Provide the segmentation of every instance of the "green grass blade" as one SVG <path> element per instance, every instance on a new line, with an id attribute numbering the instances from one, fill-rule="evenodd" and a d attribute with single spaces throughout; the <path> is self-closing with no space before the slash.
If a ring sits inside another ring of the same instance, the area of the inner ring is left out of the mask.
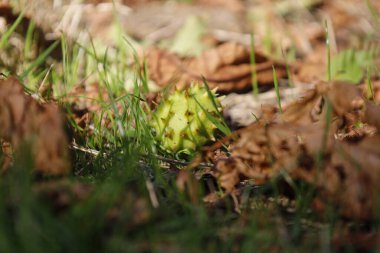
<path id="1" fill-rule="evenodd" d="M 35 22 L 31 20 L 28 26 L 28 27 L 25 39 L 24 53 L 24 57 L 27 59 L 31 56 L 31 52 L 33 40 L 33 36 L 35 28 Z"/>
<path id="2" fill-rule="evenodd" d="M 253 31 L 250 36 L 250 54 L 251 72 L 251 76 L 253 89 L 253 93 L 256 98 L 258 97 L 259 90 L 258 89 L 258 84 L 256 66 L 255 52 L 254 43 L 254 36 Z"/>
<path id="3" fill-rule="evenodd" d="M 286 56 L 284 51 L 283 48 L 281 49 L 283 58 L 285 63 L 286 72 L 287 74 L 289 87 L 292 88 L 294 87 L 290 70 L 287 58 L 287 56 Z"/>
<path id="4" fill-rule="evenodd" d="M 380 14 L 378 10 L 376 10 L 376 9 L 373 5 L 370 0 L 366 0 L 366 3 L 372 17 L 376 25 L 376 26 L 380 28 Z"/>
<path id="5" fill-rule="evenodd" d="M 203 82 L 204 84 L 208 95 L 211 100 L 212 104 L 214 108 L 217 112 L 219 115 L 220 116 L 222 117 L 222 114 L 219 112 L 217 103 L 216 103 L 214 95 L 210 89 L 207 81 L 205 77 L 202 76 Z"/>
<path id="6" fill-rule="evenodd" d="M 208 119 L 222 132 L 226 135 L 230 135 L 232 132 L 225 122 L 224 123 L 224 118 L 222 114 L 219 110 L 219 108 L 215 99 L 216 99 L 215 96 L 210 89 L 208 85 L 207 81 L 203 76 L 203 82 L 205 86 L 208 96 L 211 101 L 216 113 L 217 113 L 219 118 L 222 119 L 222 123 L 205 110 L 195 98 L 194 96 L 194 98 L 197 103 L 202 109 L 205 113 Z"/>
<path id="7" fill-rule="evenodd" d="M 0 49 L 3 49 L 8 43 L 11 36 L 15 30 L 21 22 L 24 16 L 24 12 L 22 12 L 11 26 L 4 34 L 0 39 Z"/>
<path id="8" fill-rule="evenodd" d="M 274 65 L 272 65 L 273 73 L 274 86 L 275 88 L 277 100 L 278 106 L 281 114 L 283 112 L 281 104 L 281 98 L 279 88 L 277 77 L 276 71 Z"/>
<path id="9" fill-rule="evenodd" d="M 20 79 L 22 80 L 27 76 L 37 67 L 41 65 L 51 53 L 60 43 L 59 39 L 52 44 L 43 52 L 38 56 L 36 60 L 31 63 L 29 67 L 20 75 Z"/>
<path id="10" fill-rule="evenodd" d="M 199 102 L 195 97 L 194 95 L 193 97 L 196 102 L 200 107 L 205 114 L 208 120 L 209 120 L 226 136 L 231 134 L 231 131 L 225 123 L 224 124 L 223 118 L 219 118 L 219 119 L 215 117 L 206 110 Z"/>
<path id="11" fill-rule="evenodd" d="M 369 90 L 370 94 L 370 99 L 374 101 L 374 95 L 372 83 L 371 76 L 370 66 L 369 68 L 368 66 L 367 71 L 367 89 Z"/>

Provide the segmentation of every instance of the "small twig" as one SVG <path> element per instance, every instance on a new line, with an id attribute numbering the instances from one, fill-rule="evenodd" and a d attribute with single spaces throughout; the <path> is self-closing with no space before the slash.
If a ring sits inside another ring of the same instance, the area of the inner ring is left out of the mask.
<path id="1" fill-rule="evenodd" d="M 153 207 L 155 208 L 159 207 L 159 204 L 157 196 L 155 190 L 154 192 L 154 187 L 152 182 L 148 179 L 146 181 L 146 185 L 148 190 L 149 196 Z"/>
<path id="2" fill-rule="evenodd" d="M 155 158 L 161 161 L 162 162 L 161 167 L 163 168 L 167 168 L 171 167 L 165 164 L 180 166 L 185 167 L 189 166 L 190 164 L 191 163 L 175 159 L 165 157 L 158 155 L 151 155 Z M 73 141 L 71 148 L 75 150 L 78 150 L 96 157 L 100 154 L 100 151 L 93 149 L 83 147 L 78 145 Z M 209 168 L 213 166 L 213 164 L 207 163 L 201 163 L 196 167 L 203 168 Z M 141 160 L 138 162 L 144 166 L 147 166 L 147 164 L 144 160 Z M 141 156 L 146 159 L 149 156 L 145 155 Z M 106 156 L 106 153 L 102 153 L 103 156 Z"/>
<path id="3" fill-rule="evenodd" d="M 187 162 L 175 159 L 169 158 L 164 157 L 159 155 L 153 155 L 154 157 L 163 162 L 166 162 L 170 164 L 183 166 L 187 166 L 190 164 Z"/>
<path id="4" fill-rule="evenodd" d="M 230 195 L 233 201 L 234 205 L 234 210 L 237 212 L 235 213 L 241 214 L 241 211 L 239 201 L 237 197 L 233 192 L 231 195 Z"/>
<path id="5" fill-rule="evenodd" d="M 74 140 L 71 147 L 71 148 L 75 150 L 78 150 L 83 152 L 86 153 L 90 154 L 96 157 L 97 156 L 99 155 L 100 151 L 99 151 L 92 149 L 82 147 L 76 144 Z"/>

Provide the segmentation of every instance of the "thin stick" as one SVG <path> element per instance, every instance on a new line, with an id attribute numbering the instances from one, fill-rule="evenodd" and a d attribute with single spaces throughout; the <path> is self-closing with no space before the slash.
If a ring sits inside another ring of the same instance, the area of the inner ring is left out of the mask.
<path id="1" fill-rule="evenodd" d="M 153 207 L 155 208 L 159 207 L 159 204 L 157 196 L 155 190 L 154 192 L 154 187 L 152 182 L 151 181 L 147 179 L 146 181 L 146 185 L 148 190 L 149 196 Z"/>

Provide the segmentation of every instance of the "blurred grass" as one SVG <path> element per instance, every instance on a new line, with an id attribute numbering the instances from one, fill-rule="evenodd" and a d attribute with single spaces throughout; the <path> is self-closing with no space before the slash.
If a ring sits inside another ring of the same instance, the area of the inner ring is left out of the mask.
<path id="1" fill-rule="evenodd" d="M 291 240 L 279 237 L 278 224 L 281 214 L 273 208 L 269 209 L 263 205 L 254 211 L 248 211 L 241 216 L 237 216 L 230 207 L 224 210 L 206 208 L 202 203 L 190 202 L 188 198 L 175 187 L 174 178 L 156 179 L 156 189 L 160 205 L 156 208 L 151 207 L 147 190 L 145 186 L 146 174 L 139 166 L 136 159 L 139 155 L 127 154 L 120 150 L 112 155 L 107 157 L 105 163 L 111 166 L 103 179 L 95 177 L 90 184 L 93 188 L 89 197 L 58 210 L 52 203 L 57 201 L 53 195 L 51 199 L 42 199 L 34 188 L 42 181 L 36 181 L 31 171 L 32 158 L 26 150 L 15 159 L 17 161 L 8 174 L 0 180 L 0 252 L 7 252 L 198 252 L 202 251 L 213 252 L 252 252 L 252 249 L 262 252 L 272 251 L 277 252 L 293 252 L 294 248 L 315 246 L 316 240 L 303 240 L 301 234 L 295 230 L 289 236 Z M 89 183 L 83 177 L 71 177 L 69 187 L 77 183 Z"/>

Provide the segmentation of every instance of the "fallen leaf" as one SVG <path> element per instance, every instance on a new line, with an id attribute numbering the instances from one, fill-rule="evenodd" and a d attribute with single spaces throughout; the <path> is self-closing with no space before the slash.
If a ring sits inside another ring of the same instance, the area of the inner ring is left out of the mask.
<path id="1" fill-rule="evenodd" d="M 252 88 L 252 67 L 250 63 L 250 54 L 249 49 L 235 42 L 229 42 L 220 45 L 216 48 L 208 50 L 203 53 L 198 57 L 188 58 L 183 59 L 176 55 L 157 48 L 153 48 L 147 51 L 145 56 L 148 63 L 149 77 L 161 87 L 173 84 L 178 88 L 182 88 L 188 85 L 193 81 L 202 82 L 204 77 L 211 88 L 218 88 L 219 93 L 227 93 L 235 91 L 241 92 Z M 286 70 L 284 64 L 269 59 L 256 51 L 256 64 L 257 80 L 260 85 L 273 85 L 273 80 L 272 65 L 276 66 L 277 78 L 286 77 Z"/>
<path id="2" fill-rule="evenodd" d="M 229 146 L 229 157 L 218 159 L 215 164 L 215 174 L 221 185 L 227 192 L 232 193 L 243 179 L 253 179 L 254 184 L 258 185 L 267 183 L 270 179 L 278 175 L 283 171 L 296 181 L 300 180 L 316 187 L 316 200 L 318 200 L 318 210 L 323 213 L 327 206 L 333 205 L 340 215 L 354 219 L 372 219 L 376 213 L 377 196 L 380 191 L 380 153 L 378 149 L 380 145 L 379 124 L 380 107 L 364 99 L 360 88 L 341 82 L 335 82 L 327 83 L 321 82 L 300 101 L 296 102 L 285 109 L 284 114 L 273 118 L 271 123 L 260 120 L 256 123 L 235 132 L 222 142 Z M 358 122 L 372 126 L 374 130 L 362 132 L 360 138 L 338 138 L 339 133 L 349 131 Z M 332 113 L 330 121 L 326 122 L 326 99 L 331 103 Z M 216 151 L 222 144 L 205 150 L 205 154 Z"/>
<path id="3" fill-rule="evenodd" d="M 5 80 L 0 80 L 0 138 L 10 143 L 15 152 L 25 143 L 31 143 L 35 170 L 40 173 L 56 175 L 69 173 L 70 165 L 68 157 L 68 141 L 63 126 L 64 121 L 57 105 L 53 103 L 40 104 L 31 97 L 25 94 L 23 87 L 16 78 L 12 77 Z"/>

